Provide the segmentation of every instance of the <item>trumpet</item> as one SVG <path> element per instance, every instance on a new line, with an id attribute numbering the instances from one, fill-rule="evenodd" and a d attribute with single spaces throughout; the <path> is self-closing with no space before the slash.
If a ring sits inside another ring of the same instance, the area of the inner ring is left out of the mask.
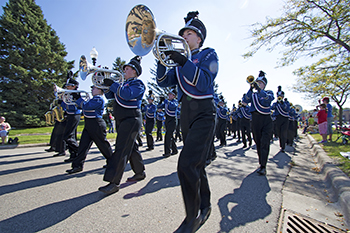
<path id="1" fill-rule="evenodd" d="M 301 113 L 303 109 L 302 106 L 301 106 L 297 104 L 296 106 L 295 104 L 295 110 L 297 114 Z"/>
<path id="2" fill-rule="evenodd" d="M 96 67 L 95 67 L 91 64 L 87 62 L 86 58 L 83 54 L 80 58 L 79 67 L 79 74 L 82 80 L 85 80 L 88 75 L 93 74 L 92 77 L 92 82 L 95 87 L 102 89 L 109 89 L 109 87 L 103 85 L 104 81 L 104 79 L 110 79 L 114 81 L 115 82 L 119 82 L 123 83 L 124 81 L 124 75 L 118 71 L 116 70 L 103 69 Z M 112 74 L 116 74 L 114 76 L 110 75 Z"/>
<path id="3" fill-rule="evenodd" d="M 282 96 L 278 96 L 277 99 L 278 103 L 279 102 L 283 101 L 283 97 Z"/>
<path id="4" fill-rule="evenodd" d="M 54 93 L 56 97 L 56 98 L 60 99 L 65 103 L 68 105 L 73 105 L 75 101 L 73 98 L 72 94 L 75 93 L 83 94 L 81 97 L 86 101 L 90 100 L 90 97 L 88 92 L 81 90 L 69 90 L 58 87 L 55 83 L 54 88 Z"/>
<path id="5" fill-rule="evenodd" d="M 128 15 L 126 22 L 126 39 L 129 46 L 133 53 L 139 56 L 147 55 L 153 48 L 153 53 L 155 57 L 159 60 L 161 64 L 167 67 L 174 67 L 179 65 L 169 58 L 165 53 L 167 51 L 176 51 L 180 53 L 189 59 L 191 59 L 191 51 L 185 39 L 180 36 L 175 35 L 167 33 L 156 28 L 156 23 L 152 12 L 147 6 L 140 4 L 131 9 Z"/>
<path id="6" fill-rule="evenodd" d="M 246 79 L 247 83 L 251 85 L 255 83 L 255 79 L 253 75 L 249 75 Z"/>

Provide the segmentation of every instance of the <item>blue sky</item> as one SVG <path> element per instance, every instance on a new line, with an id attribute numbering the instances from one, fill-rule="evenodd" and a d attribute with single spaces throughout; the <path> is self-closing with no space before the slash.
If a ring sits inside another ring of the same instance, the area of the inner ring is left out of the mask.
<path id="1" fill-rule="evenodd" d="M 114 0 L 36 0 L 36 3 L 40 6 L 47 21 L 56 32 L 68 53 L 66 61 L 76 60 L 73 72 L 78 71 L 78 63 L 81 55 L 85 55 L 91 63 L 90 52 L 94 46 L 98 52 L 97 65 L 112 67 L 114 61 L 118 56 L 127 61 L 134 56 L 126 43 L 125 32 L 125 23 L 128 13 L 135 5 L 143 4 L 149 7 L 155 16 L 157 28 L 176 35 L 184 25 L 184 18 L 189 11 L 199 10 L 199 17 L 207 27 L 207 36 L 203 47 L 211 47 L 215 49 L 219 58 L 219 70 L 216 81 L 230 108 L 240 100 L 249 87 L 245 80 L 248 75 L 258 76 L 259 70 L 265 71 L 268 82 L 267 88 L 277 93 L 277 86 L 281 85 L 286 97 L 295 105 L 299 104 L 305 109 L 313 109 L 317 102 L 307 101 L 302 94 L 292 92 L 290 87 L 296 82 L 296 78 L 291 72 L 297 68 L 312 61 L 304 59 L 289 67 L 275 69 L 277 60 L 280 55 L 278 51 L 269 54 L 265 49 L 259 51 L 252 59 L 244 60 L 242 56 L 248 49 L 250 42 L 249 25 L 258 22 L 264 23 L 266 17 L 279 17 L 284 1 L 280 0 L 221 0 L 211 1 L 207 0 L 197 1 L 192 0 L 164 1 L 146 0 L 142 2 L 131 0 L 126 1 Z M 143 74 L 139 77 L 146 85 L 152 75 L 148 71 L 154 67 L 155 60 L 152 52 L 142 58 Z M 91 79 L 82 81 L 79 77 L 80 88 L 90 92 Z M 0 0 L 0 5 L 4 6 L 7 1 Z M 0 14 L 4 13 L 0 8 Z"/>

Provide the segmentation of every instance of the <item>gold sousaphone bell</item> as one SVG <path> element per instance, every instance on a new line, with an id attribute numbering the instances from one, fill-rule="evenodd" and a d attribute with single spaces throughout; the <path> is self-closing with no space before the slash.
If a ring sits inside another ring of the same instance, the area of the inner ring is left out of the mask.
<path id="1" fill-rule="evenodd" d="M 185 39 L 180 36 L 175 35 L 167 33 L 156 28 L 156 23 L 153 15 L 151 11 L 147 6 L 140 4 L 131 9 L 127 17 L 126 24 L 126 39 L 129 46 L 133 53 L 139 56 L 146 56 L 153 48 L 153 53 L 155 57 L 159 60 L 161 64 L 167 67 L 174 67 L 179 65 L 169 58 L 164 52 L 169 51 L 175 51 L 179 52 L 183 55 L 189 59 L 191 59 L 191 51 Z"/>

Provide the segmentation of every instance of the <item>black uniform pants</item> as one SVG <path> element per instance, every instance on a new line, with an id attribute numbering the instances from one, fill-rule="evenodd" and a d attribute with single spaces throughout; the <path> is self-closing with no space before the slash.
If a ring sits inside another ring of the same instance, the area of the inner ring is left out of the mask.
<path id="1" fill-rule="evenodd" d="M 64 131 L 65 133 L 66 120 L 65 120 L 61 122 L 56 121 L 57 125 L 58 123 L 57 127 L 56 136 L 55 151 L 59 153 L 65 153 L 66 148 L 66 144 L 64 140 L 63 141 Z"/>
<path id="2" fill-rule="evenodd" d="M 218 118 L 218 134 L 220 141 L 220 145 L 226 145 L 226 132 L 225 134 L 226 126 L 226 119 L 224 119 Z"/>
<path id="3" fill-rule="evenodd" d="M 250 145 L 251 143 L 252 145 L 251 130 L 251 126 L 250 128 L 251 124 L 250 126 L 251 123 L 249 119 L 243 118 L 241 120 L 241 126 L 242 140 L 244 145 L 248 144 L 247 143 L 247 138 Z"/>
<path id="4" fill-rule="evenodd" d="M 157 140 L 162 141 L 162 127 L 163 121 L 156 120 L 158 121 L 156 121 L 157 127 Z"/>
<path id="5" fill-rule="evenodd" d="M 63 138 L 65 142 L 70 153 L 70 158 L 75 158 L 77 155 L 79 145 L 77 141 L 76 134 L 77 136 L 77 128 L 80 121 L 81 114 L 68 114 L 66 118 L 66 123 L 65 130 Z"/>
<path id="6" fill-rule="evenodd" d="M 94 142 L 100 151 L 107 160 L 111 158 L 112 154 L 112 150 L 110 144 L 106 138 L 107 133 L 106 130 L 106 125 L 105 121 L 101 118 L 85 118 L 85 125 L 81 137 L 79 145 L 77 157 L 73 160 L 72 164 L 72 168 L 80 167 L 82 168 L 84 164 L 88 152 L 91 147 L 92 143 Z"/>
<path id="7" fill-rule="evenodd" d="M 258 156 L 259 158 L 259 163 L 261 167 L 266 167 L 268 157 L 270 148 L 270 140 L 272 132 L 272 120 L 270 116 L 271 115 L 265 115 L 261 114 L 256 111 L 252 113 L 252 126 L 253 137 L 256 144 Z"/>
<path id="8" fill-rule="evenodd" d="M 276 128 L 275 126 L 276 133 L 279 138 L 280 148 L 284 150 L 287 140 L 288 127 L 289 123 L 288 117 L 284 117 L 280 115 L 277 115 L 276 118 L 275 122 Z"/>
<path id="9" fill-rule="evenodd" d="M 50 141 L 49 145 L 50 143 L 50 148 L 53 149 L 57 148 L 56 147 L 57 139 L 57 133 L 59 129 L 59 122 L 57 121 L 55 121 L 54 127 L 51 133 Z"/>
<path id="10" fill-rule="evenodd" d="M 194 218 L 196 218 L 200 210 L 210 206 L 210 191 L 207 176 L 205 170 L 206 161 L 210 152 L 210 147 L 214 138 L 216 108 L 212 99 L 203 99 L 201 100 L 193 99 L 184 95 L 182 98 L 181 119 L 181 127 L 183 135 L 183 139 L 184 145 L 179 157 L 178 164 L 178 176 L 180 181 L 182 193 L 185 205 L 187 222 Z"/>
<path id="11" fill-rule="evenodd" d="M 237 124 L 236 127 L 237 125 L 236 129 L 238 138 L 239 141 L 241 138 L 241 118 L 238 117 L 237 120 Z"/>
<path id="12" fill-rule="evenodd" d="M 177 124 L 175 132 L 175 140 L 176 142 L 178 137 L 180 142 L 181 140 L 182 142 L 182 134 L 181 129 L 180 125 L 181 127 L 181 121 L 179 117 L 177 120 Z"/>
<path id="13" fill-rule="evenodd" d="M 290 146 L 292 146 L 294 141 L 294 137 L 295 133 L 294 128 L 295 126 L 294 121 L 290 120 L 289 121 L 288 126 L 287 139 L 286 143 Z"/>
<path id="14" fill-rule="evenodd" d="M 237 137 L 236 136 L 237 126 L 237 121 L 233 120 L 232 121 L 232 128 L 233 138 Z"/>
<path id="15" fill-rule="evenodd" d="M 115 150 L 111 158 L 107 161 L 107 165 L 104 176 L 103 180 L 111 183 L 120 184 L 121 179 L 125 169 L 127 162 L 130 161 L 131 167 L 135 174 L 139 174 L 143 173 L 145 169 L 143 160 L 139 151 L 136 142 L 136 138 L 139 133 L 142 124 L 142 120 L 141 113 L 139 109 L 127 109 L 122 107 L 114 101 L 114 113 L 116 124 L 117 136 L 115 145 Z"/>
<path id="16" fill-rule="evenodd" d="M 174 133 L 176 126 L 176 119 L 177 118 L 166 115 L 165 125 L 166 129 L 165 139 L 164 144 L 164 152 L 165 154 L 176 153 L 178 152 L 177 147 L 175 143 L 174 137 Z"/>
<path id="17" fill-rule="evenodd" d="M 152 134 L 152 133 L 154 126 L 155 122 L 154 118 L 150 118 L 146 117 L 146 120 L 145 131 L 147 143 L 147 147 L 153 149 L 154 147 L 154 140 Z"/>

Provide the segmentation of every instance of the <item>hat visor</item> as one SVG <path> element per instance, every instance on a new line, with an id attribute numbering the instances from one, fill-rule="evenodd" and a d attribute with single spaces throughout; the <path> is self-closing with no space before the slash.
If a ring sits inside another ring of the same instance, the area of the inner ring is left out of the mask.
<path id="1" fill-rule="evenodd" d="M 178 34 L 178 35 L 182 36 L 185 30 L 189 29 L 195 31 L 197 34 L 202 40 L 203 42 L 203 39 L 204 41 L 203 36 L 200 30 L 197 28 L 193 26 L 189 25 L 190 26 L 186 26 L 181 29 Z"/>

